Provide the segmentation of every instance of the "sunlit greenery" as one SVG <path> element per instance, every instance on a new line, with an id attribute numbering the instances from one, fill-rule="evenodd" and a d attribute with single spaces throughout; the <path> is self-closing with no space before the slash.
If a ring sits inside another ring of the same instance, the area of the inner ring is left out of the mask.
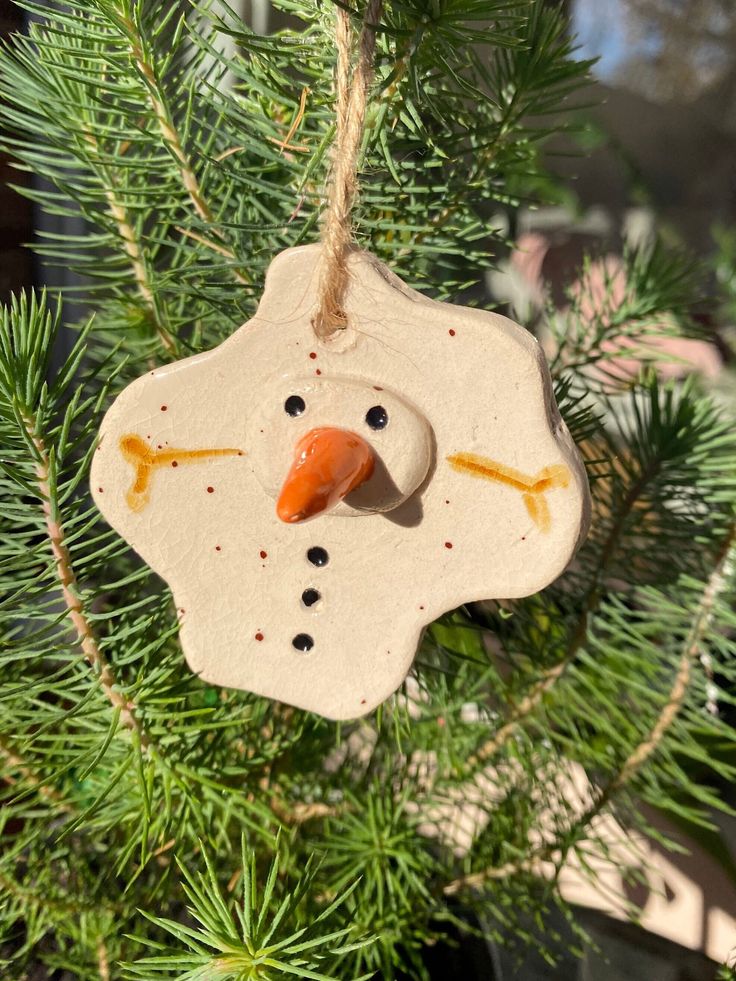
<path id="1" fill-rule="evenodd" d="M 562 312 L 549 310 L 538 325 L 553 339 L 552 368 L 560 408 L 586 459 L 594 500 L 592 531 L 568 573 L 543 593 L 523 600 L 472 605 L 446 615 L 428 630 L 406 687 L 364 721 L 338 725 L 243 692 L 219 690 L 200 682 L 184 665 L 170 592 L 100 518 L 87 496 L 87 472 L 101 415 L 126 382 L 146 367 L 212 347 L 253 313 L 270 259 L 281 249 L 317 239 L 333 126 L 333 7 L 308 0 L 278 0 L 294 26 L 271 37 L 257 36 L 224 4 L 83 0 L 56 8 L 28 1 L 32 28 L 0 53 L 2 139 L 19 167 L 41 179 L 20 188 L 48 213 L 84 219 L 84 235 L 40 234 L 33 246 L 42 259 L 82 273 L 72 297 L 90 310 L 83 324 L 65 319 L 65 297 L 18 296 L 0 321 L 0 748 L 4 780 L 0 794 L 0 971 L 17 979 L 43 967 L 79 978 L 216 979 L 426 977 L 425 951 L 457 929 L 481 930 L 507 944 L 556 946 L 535 929 L 545 908 L 562 907 L 555 875 L 568 856 L 607 855 L 593 818 L 608 810 L 646 831 L 642 799 L 702 825 L 718 799 L 716 781 L 734 775 L 732 561 L 736 491 L 736 434 L 695 383 L 662 383 L 650 366 L 621 385 L 606 385 L 608 364 L 623 342 L 640 358 L 653 323 L 664 313 L 671 334 L 689 330 L 693 282 L 689 260 L 652 245 L 623 257 L 630 289 L 613 311 L 590 318 L 579 293 Z M 482 302 L 479 284 L 505 244 L 492 229 L 496 210 L 511 216 L 543 186 L 539 148 L 546 137 L 575 122 L 589 65 L 576 59 L 561 13 L 541 0 L 410 0 L 385 5 L 377 43 L 377 70 L 362 155 L 356 237 L 413 285 L 440 299 Z M 592 797 L 582 809 L 566 792 L 573 762 L 589 776 Z M 460 804 L 472 804 L 475 824 L 460 848 L 452 833 Z M 71 329 L 77 344 L 61 367 L 50 368 L 60 331 Z"/>

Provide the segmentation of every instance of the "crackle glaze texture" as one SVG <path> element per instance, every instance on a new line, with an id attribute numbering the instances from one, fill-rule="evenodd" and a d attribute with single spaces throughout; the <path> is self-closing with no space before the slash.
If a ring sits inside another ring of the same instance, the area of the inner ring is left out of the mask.
<path id="1" fill-rule="evenodd" d="M 311 327 L 317 295 L 319 246 L 283 251 L 272 263 L 257 314 L 217 349 L 149 372 L 123 391 L 104 417 L 90 483 L 96 503 L 108 521 L 170 586 L 179 612 L 181 643 L 191 669 L 209 683 L 248 690 L 341 720 L 369 713 L 400 685 L 410 667 L 425 625 L 447 610 L 474 599 L 519 597 L 537 591 L 563 572 L 585 532 L 588 519 L 588 489 L 581 461 L 553 402 L 549 374 L 537 343 L 522 327 L 499 315 L 430 301 L 407 287 L 373 257 L 356 251 L 350 259 L 351 283 L 345 303 L 350 325 L 335 341 L 318 343 Z M 375 453 L 374 474 L 334 509 L 302 523 L 286 524 L 276 516 L 276 500 L 300 438 L 325 425 L 360 434 Z"/>

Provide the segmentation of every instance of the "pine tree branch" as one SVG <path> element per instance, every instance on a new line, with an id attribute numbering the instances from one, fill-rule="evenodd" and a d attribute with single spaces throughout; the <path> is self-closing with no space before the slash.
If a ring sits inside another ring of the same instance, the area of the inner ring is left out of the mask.
<path id="1" fill-rule="evenodd" d="M 602 584 L 605 573 L 610 565 L 624 530 L 626 521 L 649 483 L 655 476 L 659 468 L 658 461 L 654 460 L 633 483 L 624 499 L 601 550 L 596 576 L 585 600 L 564 657 L 544 673 L 542 677 L 522 700 L 512 713 L 509 721 L 502 726 L 493 737 L 480 747 L 467 761 L 467 766 L 472 769 L 485 762 L 499 751 L 517 730 L 534 712 L 547 692 L 555 686 L 586 642 L 590 617 L 602 597 Z"/>
<path id="2" fill-rule="evenodd" d="M 143 40 L 134 21 L 127 13 L 124 7 L 118 7 L 116 11 L 120 19 L 120 24 L 128 41 L 132 58 L 144 82 L 149 95 L 149 100 L 160 130 L 162 138 L 177 162 L 182 183 L 188 194 L 196 212 L 203 222 L 211 225 L 214 221 L 213 213 L 203 194 L 198 180 L 183 146 L 178 132 L 174 125 L 167 101 L 159 86 L 154 67 L 146 54 Z"/>
<path id="3" fill-rule="evenodd" d="M 10 742 L 4 736 L 0 735 L 0 753 L 8 769 L 16 771 L 28 785 L 34 788 L 40 796 L 52 803 L 59 811 L 68 811 L 72 809 L 56 788 L 44 783 L 30 768 Z M 2 778 L 11 786 L 17 782 L 11 773 L 4 773 Z"/>
<path id="4" fill-rule="evenodd" d="M 49 894 L 49 890 L 44 888 L 34 889 L 19 883 L 11 876 L 7 875 L 0 870 L 0 888 L 28 907 L 38 907 L 65 917 L 72 916 L 77 918 L 83 913 L 91 913 L 102 912 L 113 918 L 119 918 L 122 912 L 120 907 L 96 897 L 93 901 L 87 901 L 81 896 L 77 902 L 70 897 L 61 898 Z"/>
<path id="5" fill-rule="evenodd" d="M 144 41 L 135 22 L 124 9 L 119 7 L 116 12 L 120 19 L 120 24 L 128 41 L 132 58 L 145 84 L 151 106 L 164 143 L 169 149 L 177 164 L 181 181 L 199 218 L 212 229 L 214 235 L 224 243 L 225 237 L 217 227 L 213 211 L 203 192 L 190 159 L 184 148 L 182 139 L 176 127 L 166 98 L 159 83 L 154 65 L 146 52 Z M 239 269 L 232 268 L 234 279 L 243 284 L 248 284 L 252 281 Z M 215 250 L 232 260 L 237 258 L 229 246 L 223 245 Z M 215 245 L 203 237 L 199 241 L 211 248 Z"/>
<path id="6" fill-rule="evenodd" d="M 582 820 L 586 826 L 629 781 L 644 765 L 656 751 L 680 712 L 689 687 L 693 666 L 700 656 L 703 641 L 713 620 L 715 604 L 728 586 L 736 559 L 736 525 L 734 523 L 721 548 L 716 564 L 706 583 L 680 658 L 675 678 L 667 699 L 655 723 L 647 736 L 630 754 L 622 765 L 617 774 L 606 786 L 591 809 L 584 816 Z"/>
<path id="7" fill-rule="evenodd" d="M 703 641 L 713 620 L 715 605 L 729 584 L 736 559 L 736 525 L 734 523 L 720 550 L 716 564 L 706 583 L 681 655 L 673 683 L 664 705 L 649 733 L 628 756 L 615 775 L 600 792 L 595 801 L 564 833 L 566 840 L 577 831 L 584 831 L 641 769 L 657 750 L 679 714 L 687 694 L 694 664 L 700 656 Z M 556 840 L 520 862 L 510 862 L 498 867 L 492 867 L 457 878 L 443 888 L 444 895 L 453 895 L 466 888 L 480 888 L 488 881 L 506 878 L 524 872 L 533 873 L 542 871 L 544 863 L 555 859 L 558 863 L 562 861 L 570 846 L 562 842 L 559 835 Z"/>
<path id="8" fill-rule="evenodd" d="M 508 721 L 498 730 L 494 736 L 480 747 L 475 754 L 469 757 L 466 764 L 468 768 L 473 769 L 495 755 L 507 742 L 523 722 L 535 711 L 545 694 L 556 684 L 584 641 L 576 639 L 581 631 L 577 631 L 573 642 L 568 649 L 566 656 L 557 664 L 544 673 L 541 679 L 523 699 L 513 711 Z M 587 627 L 582 627 L 583 640 L 587 632 Z M 581 624 L 585 624 L 587 620 L 581 619 Z"/>
<path id="9" fill-rule="evenodd" d="M 98 141 L 94 134 L 85 128 L 84 138 L 97 162 L 98 166 L 106 177 L 103 189 L 109 212 L 114 221 L 119 235 L 122 241 L 124 250 L 130 261 L 138 291 L 144 302 L 155 325 L 156 331 L 164 347 L 169 354 L 176 355 L 176 345 L 168 329 L 161 323 L 153 290 L 144 258 L 142 246 L 136 233 L 125 206 L 117 197 L 115 191 L 115 181 L 113 175 L 107 173 L 107 169 L 101 160 Z"/>
<path id="10" fill-rule="evenodd" d="M 85 613 L 79 594 L 78 584 L 62 523 L 54 514 L 51 503 L 50 462 L 49 454 L 43 439 L 38 433 L 35 421 L 30 415 L 24 412 L 21 416 L 27 437 L 33 442 L 37 455 L 35 470 L 47 535 L 55 562 L 58 580 L 69 619 L 75 631 L 83 655 L 96 674 L 101 688 L 112 706 L 119 711 L 123 725 L 136 734 L 142 751 L 146 751 L 151 743 L 137 715 L 135 705 L 119 692 L 113 670 L 101 649 L 94 630 Z"/>

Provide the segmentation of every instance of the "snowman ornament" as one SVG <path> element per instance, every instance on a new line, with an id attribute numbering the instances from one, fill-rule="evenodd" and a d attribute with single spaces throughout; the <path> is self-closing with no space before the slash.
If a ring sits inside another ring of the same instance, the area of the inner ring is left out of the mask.
<path id="1" fill-rule="evenodd" d="M 91 472 L 92 495 L 106 519 L 171 587 L 179 616 L 181 644 L 191 669 L 209 683 L 255 692 L 337 720 L 366 715 L 398 688 L 408 672 L 425 626 L 447 609 L 478 599 L 523 597 L 540 589 L 564 572 L 587 528 L 590 501 L 583 465 L 554 402 L 548 370 L 536 341 L 522 327 L 496 314 L 434 302 L 412 290 L 367 252 L 351 252 L 345 308 L 349 325 L 328 341 L 317 341 L 312 324 L 317 302 L 320 246 L 287 249 L 273 260 L 256 315 L 216 349 L 152 371 L 124 389 L 104 418 Z"/>

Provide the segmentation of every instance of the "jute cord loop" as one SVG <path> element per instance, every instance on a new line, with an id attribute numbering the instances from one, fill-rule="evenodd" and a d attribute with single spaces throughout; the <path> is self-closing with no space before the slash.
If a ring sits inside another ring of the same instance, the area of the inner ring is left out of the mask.
<path id="1" fill-rule="evenodd" d="M 373 77 L 373 70 L 376 30 L 380 18 L 383 0 L 368 0 L 359 37 L 357 61 L 351 75 L 351 32 L 350 13 L 336 5 L 336 42 L 337 50 L 335 110 L 336 116 L 336 131 L 332 154 L 332 164 L 321 236 L 322 250 L 317 312 L 313 321 L 314 330 L 319 340 L 326 340 L 347 326 L 344 299 L 349 279 L 348 257 L 353 241 L 352 214 L 358 191 L 357 169 L 364 128 L 367 99 Z"/>

